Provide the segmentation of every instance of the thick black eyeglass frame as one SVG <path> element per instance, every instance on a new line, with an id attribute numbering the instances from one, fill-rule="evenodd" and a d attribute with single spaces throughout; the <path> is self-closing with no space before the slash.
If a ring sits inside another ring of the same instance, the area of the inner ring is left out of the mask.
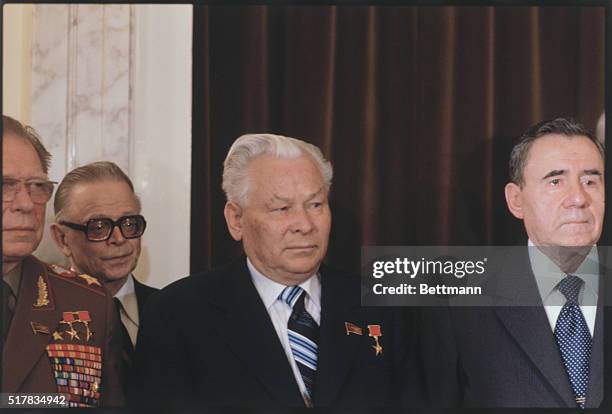
<path id="1" fill-rule="evenodd" d="M 109 218 L 93 218 L 87 221 L 85 225 L 69 222 L 62 220 L 59 223 L 75 230 L 82 231 L 86 236 L 88 240 L 93 242 L 104 241 L 110 239 L 115 227 L 119 227 L 120 232 L 125 239 L 133 239 L 140 238 L 144 233 L 147 223 L 143 215 L 130 215 L 128 216 L 123 216 L 114 221 Z M 102 239 L 91 239 L 88 232 L 89 224 L 98 221 L 104 221 L 111 224 L 111 228 L 107 236 Z M 138 235 L 132 236 L 126 236 L 120 222 L 123 222 L 128 219 L 142 220 L 142 231 Z"/>

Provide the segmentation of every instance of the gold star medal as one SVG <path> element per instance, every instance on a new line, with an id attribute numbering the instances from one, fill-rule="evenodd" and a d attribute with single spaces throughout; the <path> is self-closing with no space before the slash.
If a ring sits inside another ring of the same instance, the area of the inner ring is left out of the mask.
<path id="1" fill-rule="evenodd" d="M 79 338 L 78 333 L 74 328 L 72 324 L 79 321 L 75 318 L 75 314 L 77 314 L 77 312 L 63 312 L 63 320 L 59 322 L 61 323 L 59 324 L 66 324 L 69 326 L 69 330 L 68 330 L 64 332 L 71 336 L 70 337 L 71 341 L 76 339 L 80 340 L 80 336 Z"/>
<path id="2" fill-rule="evenodd" d="M 374 338 L 375 343 L 376 344 L 371 347 L 375 350 L 375 355 L 377 356 L 381 354 L 382 354 L 383 349 L 379 342 L 379 337 L 381 337 L 382 333 L 380 325 L 368 325 L 369 336 Z"/>
<path id="3" fill-rule="evenodd" d="M 79 311 L 75 313 L 77 313 L 78 319 L 85 327 L 86 331 L 86 341 L 90 341 L 93 335 L 93 332 L 89 329 L 89 324 L 92 320 L 90 315 L 88 311 Z"/>

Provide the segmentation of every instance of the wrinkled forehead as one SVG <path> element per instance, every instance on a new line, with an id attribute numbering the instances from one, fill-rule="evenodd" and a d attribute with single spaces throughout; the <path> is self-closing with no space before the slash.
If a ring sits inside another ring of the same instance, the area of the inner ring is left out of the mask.
<path id="1" fill-rule="evenodd" d="M 84 217 L 101 217 L 118 218 L 119 216 L 140 213 L 140 205 L 136 195 L 132 191 L 127 183 L 121 180 L 103 179 L 98 180 L 77 182 L 68 191 L 65 208 L 66 214 L 72 216 L 76 215 Z"/>
<path id="2" fill-rule="evenodd" d="M 249 193 L 255 195 L 283 194 L 304 195 L 317 192 L 322 188 L 326 188 L 323 176 L 315 161 L 311 157 L 304 155 L 294 158 L 287 158 L 268 155 L 264 155 L 254 159 L 248 166 L 248 172 L 247 176 L 249 189 Z"/>

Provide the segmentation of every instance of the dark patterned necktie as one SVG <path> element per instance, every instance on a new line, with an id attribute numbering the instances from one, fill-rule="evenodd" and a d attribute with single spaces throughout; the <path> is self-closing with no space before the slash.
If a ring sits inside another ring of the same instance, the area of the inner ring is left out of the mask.
<path id="1" fill-rule="evenodd" d="M 119 321 L 120 328 L 122 339 L 122 359 L 126 367 L 130 369 L 134 350 L 134 348 L 130 337 L 128 332 L 121 319 L 121 314 L 122 304 L 118 298 L 113 298 L 114 300 L 116 310 L 116 314 Z"/>
<path id="2" fill-rule="evenodd" d="M 585 407 L 587 389 L 589 377 L 589 366 L 592 344 L 592 338 L 583 314 L 578 303 L 578 295 L 584 281 L 578 277 L 569 274 L 561 280 L 557 286 L 559 290 L 566 298 L 566 303 L 562 308 L 555 327 L 555 337 L 574 393 L 577 406 L 581 408 Z"/>
<path id="3" fill-rule="evenodd" d="M 279 298 L 293 310 L 288 322 L 288 337 L 293 356 L 296 362 L 304 382 L 307 392 L 309 400 L 312 401 L 312 395 L 316 375 L 319 332 L 319 327 L 316 322 L 309 313 L 305 310 L 304 303 L 306 293 L 300 286 L 289 286 L 284 289 Z"/>

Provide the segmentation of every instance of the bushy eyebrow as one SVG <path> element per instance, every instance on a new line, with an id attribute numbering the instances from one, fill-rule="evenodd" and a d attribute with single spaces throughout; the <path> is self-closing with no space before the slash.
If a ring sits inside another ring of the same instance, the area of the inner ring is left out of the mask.
<path id="1" fill-rule="evenodd" d="M 589 170 L 584 170 L 584 175 L 591 175 L 602 176 L 602 173 L 597 169 L 587 169 Z"/>
<path id="2" fill-rule="evenodd" d="M 567 170 L 553 170 L 549 172 L 541 179 L 544 180 L 548 178 L 557 176 L 564 175 L 567 173 Z"/>
<path id="3" fill-rule="evenodd" d="M 541 179 L 544 180 L 552 177 L 564 175 L 567 173 L 567 170 L 553 170 L 549 172 Z M 602 176 L 602 173 L 597 169 L 585 169 L 587 170 L 583 170 L 583 175 L 589 175 Z"/>

